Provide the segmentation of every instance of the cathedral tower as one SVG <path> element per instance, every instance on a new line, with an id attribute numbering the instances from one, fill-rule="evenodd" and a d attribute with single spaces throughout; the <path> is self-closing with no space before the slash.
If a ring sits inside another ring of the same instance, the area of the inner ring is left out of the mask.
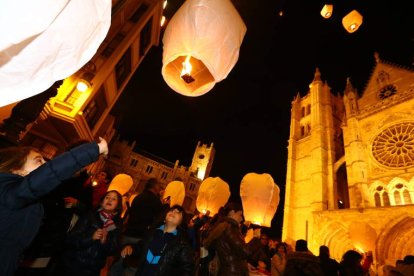
<path id="1" fill-rule="evenodd" d="M 202 144 L 198 142 L 193 156 L 192 163 L 190 167 L 190 171 L 198 178 L 202 180 L 209 176 L 211 170 L 212 164 L 214 160 L 215 150 L 213 146 L 215 144 L 211 143 L 210 147 L 206 144 Z"/>

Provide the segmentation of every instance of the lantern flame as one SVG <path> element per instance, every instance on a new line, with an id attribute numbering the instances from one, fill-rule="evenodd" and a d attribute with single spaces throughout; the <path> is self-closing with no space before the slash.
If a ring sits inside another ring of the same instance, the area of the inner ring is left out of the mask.
<path id="1" fill-rule="evenodd" d="M 190 62 L 190 60 L 191 56 L 188 55 L 185 60 L 182 64 L 183 66 L 180 77 L 187 83 L 190 83 L 194 81 L 195 79 L 191 76 L 192 66 Z"/>
<path id="2" fill-rule="evenodd" d="M 92 184 L 92 186 L 97 186 L 98 184 L 98 182 L 97 181 L 93 181 Z"/>

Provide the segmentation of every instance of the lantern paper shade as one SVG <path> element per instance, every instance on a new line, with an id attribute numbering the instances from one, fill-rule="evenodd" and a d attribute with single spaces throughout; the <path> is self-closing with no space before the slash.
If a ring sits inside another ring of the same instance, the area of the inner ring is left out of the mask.
<path id="1" fill-rule="evenodd" d="M 243 21 L 232 4 L 230 0 L 186 0 L 170 21 L 165 31 L 163 39 L 164 44 L 162 74 L 165 81 L 174 91 L 187 96 L 199 96 L 204 94 L 211 90 L 217 82 L 225 79 L 238 60 L 240 46 L 246 31 L 246 27 Z M 184 74 L 183 69 L 186 58 L 191 65 L 191 67 L 187 64 L 186 68 L 190 67 L 192 71 Z"/>
<path id="2" fill-rule="evenodd" d="M 358 29 L 361 25 L 363 21 L 363 17 L 362 16 L 358 11 L 354 10 L 353 10 L 345 16 L 342 20 L 343 27 L 350 33 L 352 33 L 358 30 Z"/>
<path id="3" fill-rule="evenodd" d="M 333 5 L 331 4 L 328 4 L 324 5 L 324 6 L 321 11 L 321 16 L 327 19 L 331 17 L 333 12 Z"/>
<path id="4" fill-rule="evenodd" d="M 245 220 L 258 225 L 269 227 L 271 226 L 271 221 L 277 209 L 280 199 L 279 195 L 280 191 L 279 187 L 275 184 L 273 179 L 269 174 L 263 173 L 265 174 L 248 173 L 242 179 L 240 187 L 240 194 L 242 201 Z"/>
<path id="5" fill-rule="evenodd" d="M 133 184 L 133 180 L 131 176 L 126 174 L 117 174 L 112 180 L 108 188 L 108 191 L 115 190 L 117 191 L 123 196 L 129 191 Z"/>
<path id="6" fill-rule="evenodd" d="M 164 193 L 163 198 L 164 199 L 166 199 L 169 195 L 170 197 L 170 206 L 177 205 L 178 205 L 182 206 L 185 196 L 185 187 L 183 182 L 179 181 L 171 181 L 167 186 Z"/>
<path id="7" fill-rule="evenodd" d="M 207 177 L 201 184 L 198 191 L 198 196 L 196 202 L 196 206 L 198 211 L 202 213 L 207 213 L 205 212 L 210 211 L 210 216 L 217 214 L 220 208 L 226 204 L 230 196 L 230 192 L 229 185 L 219 177 Z"/>
<path id="8" fill-rule="evenodd" d="M 372 251 L 376 248 L 375 247 L 377 236 L 377 234 L 374 228 L 373 228 L 368 224 L 364 222 L 352 222 L 349 227 L 349 236 L 352 242 L 355 247 L 356 248 L 364 252 Z"/>
<path id="9" fill-rule="evenodd" d="M 2 0 L 0 6 L 0 106 L 6 105 L 30 97 L 46 90 L 55 82 L 68 77 L 77 71 L 91 59 L 108 32 L 111 21 L 111 0 L 105 0 L 23 0 L 19 1 L 11 0 Z"/>

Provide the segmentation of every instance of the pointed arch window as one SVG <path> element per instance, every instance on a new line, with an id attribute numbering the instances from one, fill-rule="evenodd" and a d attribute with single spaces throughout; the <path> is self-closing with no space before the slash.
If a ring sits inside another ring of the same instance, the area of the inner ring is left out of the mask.
<path id="1" fill-rule="evenodd" d="M 305 107 L 302 107 L 301 112 L 302 119 L 304 116 L 305 118 L 306 113 L 305 112 Z"/>
<path id="2" fill-rule="evenodd" d="M 383 202 L 383 206 L 385 207 L 390 206 L 390 202 L 388 194 L 385 190 L 382 195 Z"/>
<path id="3" fill-rule="evenodd" d="M 381 207 L 381 200 L 379 192 L 377 192 L 374 194 L 375 206 L 377 207 Z"/>
<path id="4" fill-rule="evenodd" d="M 412 202 L 410 194 L 408 190 L 406 189 L 405 188 L 403 192 L 404 204 L 412 204 Z"/>
<path id="5" fill-rule="evenodd" d="M 311 105 L 307 105 L 306 110 L 306 115 L 310 115 L 311 113 Z"/>
<path id="6" fill-rule="evenodd" d="M 395 205 L 402 205 L 401 198 L 401 196 L 400 191 L 396 190 L 395 189 L 394 194 Z"/>

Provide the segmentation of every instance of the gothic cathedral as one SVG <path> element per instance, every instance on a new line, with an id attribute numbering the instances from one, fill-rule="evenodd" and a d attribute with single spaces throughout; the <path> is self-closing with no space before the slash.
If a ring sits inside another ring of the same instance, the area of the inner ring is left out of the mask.
<path id="1" fill-rule="evenodd" d="M 318 68 L 306 96 L 297 95 L 292 102 L 284 213 L 283 240 L 292 243 L 299 239 L 306 239 L 312 252 L 317 254 L 320 244 L 330 247 L 331 256 L 339 260 L 347 250 L 354 249 L 364 253 L 371 251 L 374 257 L 374 267 L 377 271 L 382 265 L 388 264 L 395 265 L 396 260 L 413 253 L 414 243 L 414 76 L 414 71 L 382 60 L 375 54 L 376 64 L 361 97 L 348 78 L 343 96 L 333 95 L 327 83 L 322 81 Z"/>

